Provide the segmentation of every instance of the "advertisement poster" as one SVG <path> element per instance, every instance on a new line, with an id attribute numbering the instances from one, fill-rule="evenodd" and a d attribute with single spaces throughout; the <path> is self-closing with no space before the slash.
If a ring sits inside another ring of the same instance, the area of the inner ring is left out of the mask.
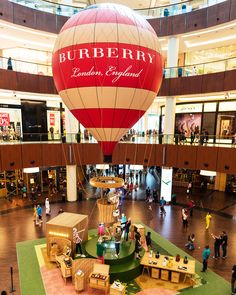
<path id="1" fill-rule="evenodd" d="M 200 114 L 176 114 L 175 125 L 175 132 L 181 133 L 185 133 L 185 136 L 188 137 L 190 136 L 192 130 L 196 134 L 200 133 L 201 127 L 201 123 L 202 115 Z"/>
<path id="2" fill-rule="evenodd" d="M 50 113 L 49 120 L 50 122 L 50 126 L 55 126 L 55 114 L 54 113 Z"/>
<path id="3" fill-rule="evenodd" d="M 10 117 L 9 113 L 0 113 L 0 126 L 9 126 L 10 124 Z"/>

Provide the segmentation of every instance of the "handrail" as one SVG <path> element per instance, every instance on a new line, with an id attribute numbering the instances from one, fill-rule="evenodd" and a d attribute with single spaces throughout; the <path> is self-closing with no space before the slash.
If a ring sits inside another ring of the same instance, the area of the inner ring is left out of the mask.
<path id="1" fill-rule="evenodd" d="M 201 75 L 226 71 L 232 70 L 236 69 L 236 56 L 231 58 L 225 59 L 196 64 L 188 65 L 184 66 L 174 67 L 165 68 L 163 74 L 164 78 L 188 77 L 190 76 Z M 44 64 L 40 63 L 36 63 L 28 61 L 25 61 L 17 59 L 12 59 L 12 67 L 14 71 L 23 72 L 34 74 L 45 75 L 52 76 L 52 69 L 51 65 Z M 7 63 L 8 57 L 0 57 L 0 68 L 6 69 L 8 68 Z"/>
<path id="2" fill-rule="evenodd" d="M 187 0 L 182 2 L 180 1 L 176 3 L 167 5 L 154 7 L 145 8 L 141 8 L 133 9 L 137 12 L 149 18 L 158 18 L 165 17 L 182 14 L 214 5 L 228 0 Z M 76 13 L 83 8 L 78 6 L 65 4 L 66 3 L 56 3 L 52 1 L 46 0 L 9 0 L 9 1 L 36 9 L 59 15 L 70 16 Z"/>
<path id="3" fill-rule="evenodd" d="M 183 133 L 173 134 L 161 134 L 153 133 L 150 135 L 148 135 L 144 132 L 137 132 L 134 134 L 129 133 L 122 137 L 119 143 L 146 144 L 148 143 L 153 144 L 164 144 L 187 145 L 219 146 L 230 147 L 236 147 L 236 136 L 231 134 L 227 135 L 210 135 L 202 133 L 196 134 L 192 137 Z M 58 132 L 54 132 L 53 135 L 50 132 L 46 133 L 24 133 L 23 135 L 16 132 L 8 131 L 10 132 L 4 131 L 6 132 L 0 132 L 0 144 L 6 144 L 7 142 L 16 143 L 21 143 L 25 144 L 29 143 L 38 142 L 45 143 L 43 142 L 64 143 L 98 143 L 92 136 L 89 132 L 81 133 L 78 137 L 78 133 L 71 133 L 61 134 Z"/>

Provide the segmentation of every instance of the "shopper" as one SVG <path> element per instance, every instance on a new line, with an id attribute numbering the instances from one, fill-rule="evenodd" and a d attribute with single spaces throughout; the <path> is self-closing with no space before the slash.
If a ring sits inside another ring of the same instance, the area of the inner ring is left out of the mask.
<path id="1" fill-rule="evenodd" d="M 209 245 L 206 245 L 202 253 L 203 263 L 203 270 L 202 268 L 201 272 L 205 272 L 207 269 L 208 261 L 210 254 L 210 250 Z"/>
<path id="2" fill-rule="evenodd" d="M 193 234 L 191 235 L 189 235 L 188 238 L 188 242 L 189 243 L 185 244 L 185 247 L 191 251 L 193 251 L 195 248 L 194 243 L 195 239 L 195 235 Z"/>
<path id="3" fill-rule="evenodd" d="M 115 242 L 115 246 L 116 252 L 115 256 L 117 259 L 120 253 L 120 249 L 121 235 L 121 229 L 118 227 L 116 230 L 116 232 L 114 236 Z"/>
<path id="4" fill-rule="evenodd" d="M 146 239 L 146 243 L 148 251 L 150 251 L 152 243 L 151 238 L 151 232 L 147 232 Z"/>
<path id="5" fill-rule="evenodd" d="M 190 217 L 194 216 L 193 215 L 193 209 L 195 206 L 195 202 L 192 200 L 190 200 L 188 204 L 189 211 L 190 213 Z"/>
<path id="6" fill-rule="evenodd" d="M 105 246 L 104 246 L 102 237 L 99 237 L 98 240 L 96 247 L 97 245 L 97 254 L 98 260 L 101 260 L 103 265 L 104 263 L 104 258 L 105 250 Z"/>
<path id="7" fill-rule="evenodd" d="M 128 218 L 128 221 L 126 222 L 125 229 L 125 234 L 124 238 L 127 242 L 128 240 L 129 234 L 131 223 L 131 218 Z"/>
<path id="8" fill-rule="evenodd" d="M 40 227 L 42 223 L 42 208 L 40 204 L 37 206 L 37 213 L 39 221 L 38 222 Z"/>
<path id="9" fill-rule="evenodd" d="M 36 205 L 34 205 L 33 210 L 33 219 L 34 223 L 36 223 L 37 215 L 37 209 Z"/>
<path id="10" fill-rule="evenodd" d="M 165 207 L 164 207 L 166 203 L 166 200 L 165 202 L 164 197 L 161 197 L 160 204 L 160 214 L 162 215 L 166 215 Z"/>
<path id="11" fill-rule="evenodd" d="M 220 247 L 222 243 L 222 239 L 220 235 L 217 236 L 212 233 L 211 235 L 214 240 L 215 240 L 214 245 L 214 254 L 213 258 L 216 259 L 220 258 Z"/>
<path id="12" fill-rule="evenodd" d="M 222 249 L 223 253 L 222 257 L 224 260 L 227 256 L 227 251 L 228 241 L 228 237 L 225 231 L 223 231 L 221 236 L 222 238 L 222 242 L 221 246 L 222 244 Z"/>
<path id="13" fill-rule="evenodd" d="M 47 199 L 46 197 L 45 204 L 46 215 L 50 215 L 50 205 L 48 197 Z"/>
<path id="14" fill-rule="evenodd" d="M 187 209 L 183 208 L 182 211 L 182 215 L 183 229 L 186 229 L 187 231 L 188 223 L 188 213 Z"/>
<path id="15" fill-rule="evenodd" d="M 54 140 L 54 128 L 51 126 L 49 129 L 50 134 L 51 138 L 51 140 Z"/>
<path id="16" fill-rule="evenodd" d="M 13 70 L 12 61 L 11 57 L 9 57 L 7 63 L 7 70 Z"/>
<path id="17" fill-rule="evenodd" d="M 139 254 L 140 251 L 142 247 L 141 240 L 141 236 L 140 231 L 141 230 L 137 229 L 135 235 L 135 255 L 136 259 L 140 259 L 142 257 Z"/>
<path id="18" fill-rule="evenodd" d="M 212 216 L 211 216 L 209 212 L 208 212 L 206 216 L 206 229 L 209 229 L 210 224 Z"/>
<path id="19" fill-rule="evenodd" d="M 77 256 L 85 257 L 85 255 L 83 253 L 81 245 L 82 239 L 81 237 L 80 239 L 79 233 L 77 229 L 78 228 L 73 228 L 73 243 L 76 244 L 76 252 L 75 254 L 79 255 Z M 78 253 L 78 249 L 79 251 L 81 253 Z"/>
<path id="20" fill-rule="evenodd" d="M 234 265 L 232 269 L 231 284 L 231 290 L 232 294 L 231 292 L 232 295 L 235 294 L 236 294 L 235 286 L 236 276 L 236 265 Z"/>
<path id="21" fill-rule="evenodd" d="M 127 218 L 125 214 L 126 213 L 122 213 L 121 218 L 121 225 L 122 233 L 124 231 L 127 220 Z"/>

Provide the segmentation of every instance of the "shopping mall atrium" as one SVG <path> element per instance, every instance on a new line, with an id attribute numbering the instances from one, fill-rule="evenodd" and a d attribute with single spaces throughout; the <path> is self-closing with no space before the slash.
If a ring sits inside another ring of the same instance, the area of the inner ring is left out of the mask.
<path id="1" fill-rule="evenodd" d="M 109 294 L 168 295 L 219 295 L 236 294 L 236 79 L 236 0 L 0 0 L 0 240 L 0 294 L 35 295 Z"/>

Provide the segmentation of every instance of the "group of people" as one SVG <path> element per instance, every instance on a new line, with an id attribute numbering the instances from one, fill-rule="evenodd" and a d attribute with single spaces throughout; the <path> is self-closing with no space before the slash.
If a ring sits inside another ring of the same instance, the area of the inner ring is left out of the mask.
<path id="1" fill-rule="evenodd" d="M 36 205 L 34 205 L 33 212 L 34 210 L 33 215 L 33 220 L 35 224 L 36 225 L 41 227 L 43 221 L 42 218 L 43 212 L 42 208 L 40 204 Z M 50 203 L 48 198 L 46 198 L 45 201 L 45 212 L 48 217 L 51 213 Z"/>

